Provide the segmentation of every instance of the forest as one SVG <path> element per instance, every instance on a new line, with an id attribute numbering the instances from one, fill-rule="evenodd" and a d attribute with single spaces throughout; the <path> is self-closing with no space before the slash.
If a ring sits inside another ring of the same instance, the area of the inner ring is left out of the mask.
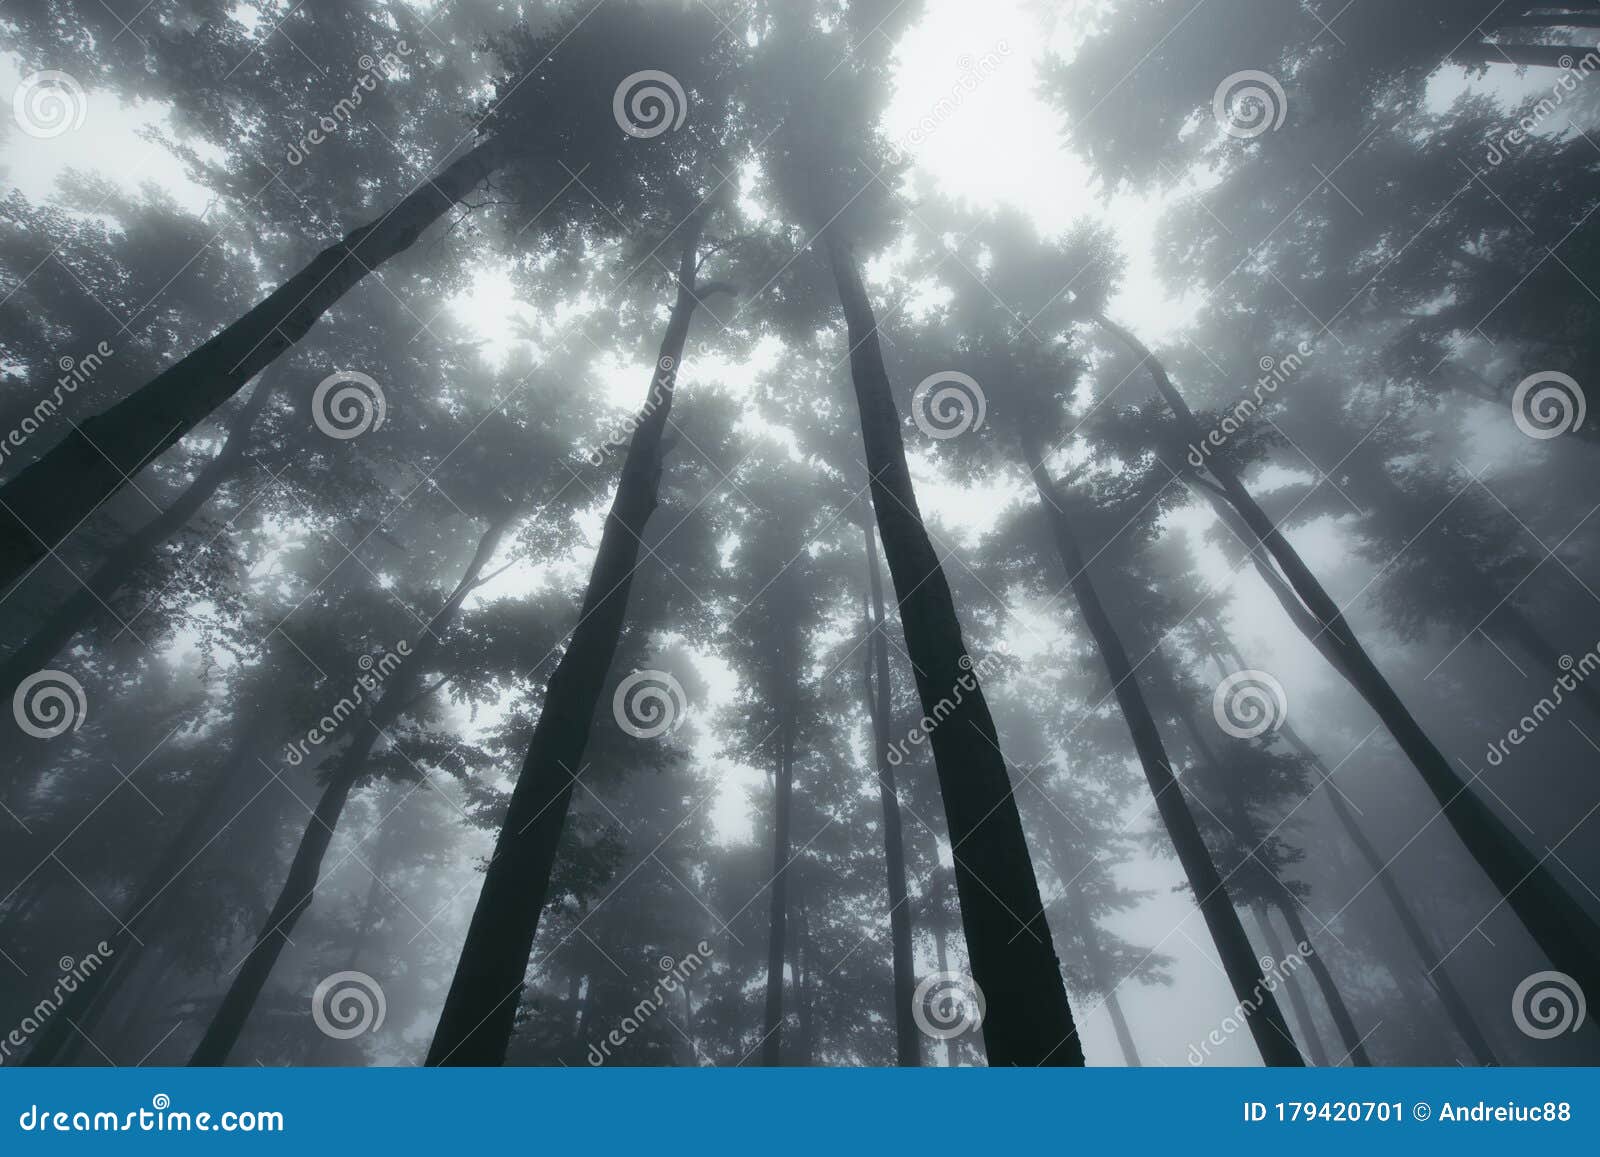
<path id="1" fill-rule="evenodd" d="M 8 0 L 0 14 L 0 478 L 0 1064 L 26 1066 L 1573 1066 L 1600 1054 L 1600 502 L 1581 480 L 1600 463 L 1600 424 L 1586 414 L 1600 356 L 1600 1 L 1480 0 Z"/>

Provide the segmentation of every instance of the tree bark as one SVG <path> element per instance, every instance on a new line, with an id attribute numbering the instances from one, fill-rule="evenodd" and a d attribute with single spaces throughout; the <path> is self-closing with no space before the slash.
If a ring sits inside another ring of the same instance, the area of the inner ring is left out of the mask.
<path id="1" fill-rule="evenodd" d="M 780 598 L 785 618 L 780 658 L 784 697 L 780 757 L 775 776 L 772 877 L 770 886 L 769 937 L 761 1061 L 765 1066 L 776 1067 L 782 1063 L 784 962 L 787 930 L 789 865 L 791 841 L 796 662 L 794 651 L 798 630 L 789 615 L 792 601 Z M 798 975 L 795 971 L 795 986 L 798 996 Z"/>
<path id="2" fill-rule="evenodd" d="M 251 439 L 253 424 L 282 380 L 277 371 L 265 373 L 248 400 L 228 425 L 226 440 L 217 455 L 206 464 L 172 504 L 113 549 L 87 579 L 28 638 L 0 664 L 0 700 L 9 702 L 22 681 L 45 666 L 79 633 L 99 618 L 113 598 L 132 578 L 154 550 L 188 524 L 222 484 L 238 472 Z"/>
<path id="3" fill-rule="evenodd" d="M 1254 951 L 1174 774 L 1158 729 L 1122 643 L 1099 598 L 1044 461 L 1036 427 L 1023 422 L 1021 432 L 1024 459 L 1053 530 L 1061 560 L 1085 623 L 1100 653 L 1162 820 L 1218 951 L 1226 975 L 1241 1007 L 1254 1010 L 1245 1019 L 1265 1063 L 1270 1066 L 1304 1065 L 1273 993 L 1267 987 Z"/>
<path id="4" fill-rule="evenodd" d="M 1317 1067 L 1329 1067 L 1329 1059 L 1296 970 L 1285 972 L 1283 983 L 1294 1015 L 1301 1029 L 1301 1038 L 1304 1042 L 1312 1064 Z M 1285 960 L 1283 945 L 1271 923 L 1270 913 L 1265 903 L 1258 901 L 1251 906 L 1254 916 L 1273 960 L 1281 967 Z"/>
<path id="5" fill-rule="evenodd" d="M 1423 779 L 1447 821 L 1556 968 L 1571 975 L 1585 992 L 1600 991 L 1600 923 L 1562 887 L 1545 863 L 1547 857 L 1536 857 L 1455 771 L 1375 665 L 1337 605 L 1284 536 L 1274 526 L 1229 465 L 1213 455 L 1206 463 L 1233 507 L 1254 536 L 1272 554 L 1294 592 L 1319 625 L 1317 638 L 1329 637 L 1341 659 L 1333 664 L 1373 709 Z M 1156 388 L 1176 416 L 1182 435 L 1198 446 L 1205 439 L 1198 423 L 1157 358 L 1130 332 L 1101 315 L 1096 319 L 1147 364 Z"/>
<path id="6" fill-rule="evenodd" d="M 357 228 L 321 253 L 246 314 L 123 400 L 80 424 L 41 457 L 0 486 L 0 591 L 6 590 L 139 471 L 188 432 L 266 366 L 304 337 L 319 318 L 370 272 L 413 244 L 424 230 L 504 163 L 510 152 L 504 143 L 492 138 L 446 166 L 373 223 Z"/>
<path id="7" fill-rule="evenodd" d="M 865 679 L 865 695 L 873 732 L 875 761 L 877 766 L 884 826 L 884 841 L 892 948 L 893 1000 L 898 1065 L 921 1066 L 921 1045 L 913 1014 L 915 976 L 902 821 L 893 766 L 889 760 L 889 730 L 892 717 L 892 702 L 885 608 L 876 540 L 872 526 L 864 527 L 868 568 L 871 611 Z"/>
<path id="8" fill-rule="evenodd" d="M 1345 1058 L 1357 1067 L 1370 1067 L 1372 1062 L 1343 997 L 1320 953 L 1311 942 L 1310 936 L 1293 897 L 1286 897 L 1276 901 L 1276 906 L 1284 918 L 1299 951 L 1303 945 L 1308 950 L 1303 953 L 1327 1005 L 1346 1051 Z"/>
<path id="9" fill-rule="evenodd" d="M 632 436 L 585 595 L 579 621 L 549 681 L 542 710 L 521 769 L 426 1061 L 430 1065 L 495 1065 L 503 1063 L 562 830 L 598 702 L 622 633 L 630 587 L 646 522 L 657 505 L 662 464 L 662 436 L 671 407 L 676 373 L 695 306 L 695 268 L 702 223 L 696 216 L 680 262 L 677 296 L 661 347 L 650 405 Z"/>
<path id="10" fill-rule="evenodd" d="M 924 713 L 943 720 L 929 735 L 949 826 L 959 896 L 973 978 L 988 1002 L 982 1030 L 991 1065 L 1083 1065 L 1082 1050 L 1044 914 L 1036 878 L 996 730 L 963 640 L 950 589 L 921 517 L 906 461 L 898 413 L 879 345 L 872 308 L 849 244 L 834 234 L 825 241 L 847 324 L 851 366 L 875 510 Z"/>
<path id="11" fill-rule="evenodd" d="M 411 694 L 439 648 L 442 632 L 449 628 L 512 521 L 510 512 L 487 527 L 460 582 L 428 624 L 377 702 L 364 714 L 348 748 L 338 759 L 306 827 L 282 889 L 250 951 L 241 963 L 190 1062 L 190 1066 L 219 1066 L 226 1063 L 292 931 L 313 900 L 324 859 L 346 803 L 383 731 L 416 701 Z"/>

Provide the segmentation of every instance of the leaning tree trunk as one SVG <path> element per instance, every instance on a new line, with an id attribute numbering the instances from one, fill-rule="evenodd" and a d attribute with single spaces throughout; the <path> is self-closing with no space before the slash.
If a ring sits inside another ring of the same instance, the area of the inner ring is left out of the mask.
<path id="1" fill-rule="evenodd" d="M 168 890 L 221 831 L 206 838 L 209 827 L 236 786 L 240 771 L 254 760 L 266 725 L 259 715 L 247 719 L 229 755 L 179 829 L 167 843 L 132 900 L 117 918 L 118 930 L 106 940 L 112 949 L 112 965 L 91 975 L 67 999 L 37 1035 L 23 1063 L 28 1066 L 47 1066 L 66 1062 L 80 1037 L 88 1036 L 135 970 L 130 955 L 133 945 L 140 945 L 167 897 Z"/>
<path id="2" fill-rule="evenodd" d="M 892 947 L 893 995 L 898 1065 L 921 1066 L 921 1046 L 913 1015 L 915 977 L 902 820 L 894 771 L 889 755 L 892 702 L 884 597 L 875 534 L 871 525 L 864 527 L 869 578 L 869 596 L 872 620 L 868 633 L 865 696 L 871 722 L 884 823 L 884 840 Z"/>
<path id="3" fill-rule="evenodd" d="M 510 151 L 504 142 L 492 138 L 448 165 L 371 224 L 359 227 L 321 253 L 236 322 L 113 406 L 77 425 L 49 451 L 0 487 L 0 592 L 7 589 L 141 469 L 186 434 L 267 365 L 303 338 L 319 318 L 370 272 L 411 246 L 424 230 L 504 163 Z"/>
<path id="4" fill-rule="evenodd" d="M 1346 1050 L 1344 1059 L 1359 1067 L 1370 1067 L 1372 1063 L 1364 1043 L 1365 1038 L 1359 1035 L 1345 1000 L 1320 953 L 1312 943 L 1295 899 L 1290 895 L 1277 900 L 1275 904 L 1284 919 L 1299 951 L 1304 946 L 1303 954 L 1333 1019 L 1341 1041 Z"/>
<path id="5" fill-rule="evenodd" d="M 650 403 L 631 438 L 615 497 L 604 527 L 579 618 L 565 652 L 549 679 L 543 708 L 525 757 L 426 1061 L 430 1065 L 494 1065 L 503 1063 L 556 853 L 597 706 L 622 633 L 629 592 L 646 523 L 657 504 L 662 466 L 662 437 L 671 406 L 676 373 L 697 300 L 695 274 L 702 219 L 694 219 L 680 265 L 677 296 L 662 344 Z"/>
<path id="6" fill-rule="evenodd" d="M 228 424 L 226 440 L 219 453 L 199 471 L 175 502 L 113 549 L 94 571 L 0 666 L 0 701 L 9 702 L 20 683 L 50 662 L 77 634 L 94 623 L 109 606 L 111 599 L 127 584 L 158 547 L 187 525 L 224 482 L 235 475 L 243 462 L 256 419 L 280 383 L 274 373 L 264 374 L 247 402 Z"/>
<path id="7" fill-rule="evenodd" d="M 946 943 L 946 928 L 942 868 L 936 864 L 931 874 L 930 902 L 932 907 L 938 914 L 936 919 L 930 923 L 935 945 L 937 966 L 940 974 L 948 974 L 949 967 Z M 948 1036 L 943 1039 L 946 1067 L 959 1067 L 959 1062 L 954 1036 Z"/>
<path id="8" fill-rule="evenodd" d="M 988 1003 L 982 1029 L 991 1065 L 1083 1065 L 1083 1055 L 1042 904 L 1004 756 L 998 747 L 996 729 L 963 641 L 950 589 L 921 517 L 906 460 L 900 421 L 879 344 L 873 311 L 851 249 L 839 236 L 828 236 L 827 248 L 847 324 L 851 366 L 875 511 L 900 608 L 903 629 L 924 713 L 943 720 L 929 734 L 949 826 L 959 898 L 973 977 Z"/>
<path id="9" fill-rule="evenodd" d="M 774 778 L 773 856 L 770 889 L 769 934 L 762 1045 L 762 1064 L 774 1068 L 782 1063 L 784 964 L 787 932 L 789 871 L 791 855 L 791 839 L 796 682 L 799 662 L 795 653 L 799 631 L 793 617 L 794 599 L 779 597 L 784 633 L 778 658 L 783 696 L 779 761 Z M 797 968 L 794 972 L 797 999 L 799 974 Z"/>
<path id="10" fill-rule="evenodd" d="M 295 925 L 312 903 L 324 860 L 345 805 L 383 731 L 415 703 L 420 677 L 437 653 L 442 636 L 454 620 L 513 519 L 509 513 L 488 525 L 457 587 L 420 632 L 419 639 L 379 699 L 358 721 L 359 728 L 329 776 L 304 832 L 283 887 L 251 949 L 241 964 L 189 1062 L 190 1066 L 217 1066 L 226 1063 Z"/>
<path id="11" fill-rule="evenodd" d="M 1283 983 L 1293 1012 L 1301 1028 L 1301 1035 L 1313 1065 L 1319 1067 L 1328 1067 L 1329 1059 L 1297 972 L 1285 970 Z M 1282 942 L 1272 924 L 1269 910 L 1263 901 L 1255 901 L 1252 905 L 1252 912 L 1273 960 L 1281 969 L 1286 959 Z"/>
<path id="12" fill-rule="evenodd" d="M 1206 461 L 1227 499 L 1256 539 L 1269 551 L 1295 593 L 1318 625 L 1318 638 L 1327 638 L 1340 658 L 1332 663 L 1372 708 L 1420 774 L 1452 828 L 1557 969 L 1569 974 L 1584 992 L 1600 992 L 1600 924 L 1558 882 L 1543 857 L 1536 857 L 1460 776 L 1435 745 L 1371 659 L 1339 607 L 1250 494 L 1235 470 L 1215 455 Z M 1205 437 L 1191 410 L 1171 383 L 1161 363 L 1132 333 L 1101 315 L 1096 319 L 1148 366 L 1156 388 L 1178 419 L 1181 435 L 1197 446 Z"/>
<path id="13" fill-rule="evenodd" d="M 1162 820 L 1213 939 L 1234 994 L 1242 1007 L 1255 1010 L 1245 1018 L 1265 1064 L 1273 1066 L 1304 1065 L 1273 993 L 1265 983 L 1258 960 L 1174 774 L 1157 726 L 1120 638 L 1104 608 L 1064 514 L 1053 478 L 1047 470 L 1037 429 L 1024 423 L 1021 429 L 1023 455 L 1045 513 L 1050 520 L 1063 565 L 1086 625 L 1102 658 Z"/>

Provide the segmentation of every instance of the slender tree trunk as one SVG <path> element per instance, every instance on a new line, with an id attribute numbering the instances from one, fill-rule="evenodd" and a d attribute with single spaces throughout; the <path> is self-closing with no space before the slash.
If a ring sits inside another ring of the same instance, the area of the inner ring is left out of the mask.
<path id="1" fill-rule="evenodd" d="M 874 506 L 924 713 L 944 720 L 929 735 L 949 826 L 956 878 L 973 977 L 988 1002 L 982 1029 L 991 1065 L 1083 1065 L 1083 1054 L 1043 910 L 1038 886 L 996 729 L 964 645 L 949 586 L 922 520 L 906 462 L 899 417 L 879 345 L 873 311 L 850 247 L 836 235 L 827 237 L 828 252 L 847 324 L 850 358 Z"/>
<path id="2" fill-rule="evenodd" d="M 936 866 L 932 874 L 931 902 L 939 915 L 931 930 L 934 938 L 938 970 L 942 974 L 948 974 L 949 967 L 945 937 L 947 930 L 944 903 L 945 894 L 941 867 Z M 946 1067 L 958 1067 L 959 1063 L 954 1037 L 947 1037 L 943 1041 Z"/>
<path id="3" fill-rule="evenodd" d="M 786 622 L 782 649 L 783 681 L 786 700 L 783 709 L 780 759 L 775 775 L 773 856 L 770 892 L 769 938 L 762 1046 L 762 1065 L 774 1067 L 782 1063 L 784 963 L 787 929 L 789 864 L 791 843 L 794 732 L 794 682 L 797 672 L 793 650 L 797 633 L 794 622 Z"/>
<path id="4" fill-rule="evenodd" d="M 0 486 L 0 591 L 4 591 L 146 465 L 181 438 L 271 362 L 303 338 L 319 318 L 374 269 L 411 246 L 422 232 L 506 161 L 508 148 L 493 138 L 458 158 L 372 223 L 356 229 L 325 250 L 242 317 L 123 400 L 78 425 L 43 456 Z"/>
<path id="5" fill-rule="evenodd" d="M 525 757 L 426 1061 L 430 1065 L 494 1065 L 503 1063 L 556 853 L 598 701 L 622 633 L 629 592 L 646 523 L 657 504 L 662 464 L 662 436 L 671 406 L 676 373 L 696 303 L 695 268 L 702 224 L 699 216 L 690 224 L 680 266 L 677 296 L 662 344 L 652 395 L 630 443 L 587 588 L 578 624 L 548 683 L 544 704 Z"/>
<path id="6" fill-rule="evenodd" d="M 1284 918 L 1298 950 L 1303 953 L 1331 1014 L 1345 1051 L 1345 1058 L 1357 1067 L 1370 1067 L 1372 1063 L 1346 1002 L 1320 953 L 1313 944 L 1294 897 L 1286 896 L 1275 903 Z"/>
<path id="7" fill-rule="evenodd" d="M 238 473 L 251 438 L 253 424 L 280 383 L 279 369 L 265 372 L 249 399 L 229 423 L 226 439 L 219 453 L 199 471 L 189 485 L 167 509 L 140 528 L 110 552 L 87 580 L 77 585 L 73 593 L 27 639 L 0 664 L 0 701 L 9 702 L 22 681 L 45 666 L 80 632 L 99 619 L 115 596 L 133 577 L 156 549 L 189 523 L 223 483 Z"/>
<path id="8" fill-rule="evenodd" d="M 282 890 L 246 958 L 242 962 L 189 1063 L 193 1066 L 219 1066 L 226 1062 L 296 924 L 313 901 L 323 862 L 346 803 L 383 731 L 416 701 L 412 693 L 438 650 L 442 633 L 449 628 L 512 521 L 510 512 L 487 527 L 459 584 L 422 631 L 418 641 L 384 689 L 382 696 L 363 716 L 348 748 L 338 759 L 307 824 Z"/>
<path id="9" fill-rule="evenodd" d="M 893 999 L 898 1065 L 921 1066 L 921 1042 L 912 1016 L 915 979 L 902 821 L 893 766 L 889 760 L 889 730 L 892 717 L 892 700 L 884 599 L 875 534 L 871 525 L 864 528 L 869 576 L 869 598 L 872 618 L 868 639 L 865 693 L 872 728 L 884 823 L 884 840 L 892 947 Z"/>
<path id="10" fill-rule="evenodd" d="M 1021 432 L 1024 458 L 1054 532 L 1060 556 L 1079 608 L 1099 651 L 1165 827 L 1216 946 L 1234 994 L 1243 1007 L 1254 1010 L 1245 1019 L 1266 1065 L 1303 1065 L 1273 993 L 1266 987 L 1258 960 L 1171 767 L 1159 731 L 1121 641 L 1100 600 L 1077 543 L 1070 530 L 1045 463 L 1036 428 L 1024 423 Z"/>
<path id="11" fill-rule="evenodd" d="M 177 832 L 169 840 L 133 898 L 119 917 L 117 931 L 106 939 L 111 951 L 111 966 L 94 973 L 71 994 L 35 1038 L 23 1064 L 30 1066 L 47 1066 L 67 1062 L 84 1034 L 92 1037 L 95 1026 L 134 972 L 133 946 L 141 944 L 169 896 L 168 891 L 204 849 L 204 843 L 226 800 L 233 796 L 240 776 L 254 758 L 266 726 L 257 716 L 246 720 L 232 751 Z"/>
<path id="12" fill-rule="evenodd" d="M 809 935 L 808 913 L 803 902 L 796 906 L 796 932 L 794 958 L 795 996 L 796 1000 L 799 1042 L 795 1054 L 795 1064 L 808 1067 L 815 1063 L 814 1015 L 811 967 L 812 948 Z"/>
<path id="13" fill-rule="evenodd" d="M 1300 980 L 1297 968 L 1283 971 L 1283 986 L 1287 993 L 1293 1014 L 1301 1029 L 1301 1036 L 1313 1066 L 1329 1067 L 1329 1059 Z M 1282 942 L 1272 924 L 1269 910 L 1264 902 L 1256 901 L 1252 905 L 1253 914 L 1273 960 L 1282 969 L 1286 959 Z"/>
<path id="14" fill-rule="evenodd" d="M 1600 923 L 1562 887 L 1542 857 L 1536 857 L 1459 775 L 1430 739 L 1366 652 L 1339 607 L 1246 489 L 1237 473 L 1224 461 L 1212 455 L 1206 462 L 1227 498 L 1256 539 L 1272 554 L 1295 593 L 1319 625 L 1317 638 L 1330 637 L 1341 659 L 1333 664 L 1370 705 L 1418 771 L 1453 829 L 1556 968 L 1572 976 L 1584 992 L 1600 991 Z M 1097 320 L 1147 364 L 1156 387 L 1177 418 L 1183 436 L 1198 447 L 1205 437 L 1185 401 L 1172 385 L 1161 363 L 1128 331 L 1101 315 Z"/>

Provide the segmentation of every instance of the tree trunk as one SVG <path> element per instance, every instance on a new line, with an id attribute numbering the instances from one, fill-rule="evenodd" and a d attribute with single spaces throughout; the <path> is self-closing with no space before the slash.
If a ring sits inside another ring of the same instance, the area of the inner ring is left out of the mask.
<path id="1" fill-rule="evenodd" d="M 325 856 L 345 805 L 383 731 L 417 700 L 411 695 L 438 650 L 443 632 L 450 626 L 513 519 L 509 511 L 486 529 L 462 578 L 445 603 L 420 632 L 417 643 L 376 702 L 363 716 L 348 748 L 337 761 L 305 829 L 282 890 L 246 958 L 242 962 L 189 1063 L 192 1067 L 224 1065 L 297 922 L 312 903 Z"/>
<path id="2" fill-rule="evenodd" d="M 671 406 L 676 373 L 695 306 L 696 257 L 702 225 L 698 216 L 690 226 L 680 266 L 677 296 L 662 344 L 650 404 L 631 438 L 615 497 L 606 521 L 579 618 L 567 648 L 549 680 L 544 705 L 525 757 L 426 1061 L 430 1065 L 494 1065 L 503 1063 L 572 791 L 600 696 L 622 633 L 632 575 L 637 567 L 643 530 L 657 504 L 662 464 L 662 436 Z"/>
<path id="3" fill-rule="evenodd" d="M 872 308 L 848 243 L 829 235 L 826 244 L 847 324 L 850 359 L 874 507 L 900 608 L 902 623 L 924 713 L 943 720 L 929 735 L 949 826 L 958 891 L 973 977 L 987 1001 L 983 1032 L 991 1065 L 1083 1065 L 1083 1055 L 1047 923 L 1007 769 L 990 713 L 965 648 L 949 587 L 922 520 L 906 462 L 899 417 L 879 345 Z"/>
<path id="4" fill-rule="evenodd" d="M 931 901 L 939 915 L 931 930 L 934 938 L 938 970 L 942 974 L 948 974 L 949 968 L 945 938 L 946 932 L 942 867 L 936 866 L 932 874 Z M 946 1067 L 958 1067 L 959 1063 L 954 1037 L 947 1037 L 943 1041 Z"/>
<path id="5" fill-rule="evenodd" d="M 780 760 L 775 776 L 773 857 L 770 893 L 769 937 L 762 1046 L 762 1065 L 774 1067 L 782 1063 L 784 961 L 787 929 L 789 864 L 791 841 L 794 731 L 794 682 L 797 672 L 793 650 L 797 633 L 794 622 L 785 623 L 781 661 L 786 699 L 783 712 Z"/>
<path id="6" fill-rule="evenodd" d="M 1356 1067 L 1370 1067 L 1372 1063 L 1364 1044 L 1364 1039 L 1357 1030 L 1347 1004 L 1320 953 L 1311 942 L 1309 934 L 1294 898 L 1288 895 L 1275 903 L 1296 942 L 1297 951 L 1302 951 L 1328 1007 L 1346 1052 L 1342 1060 L 1347 1059 Z"/>
<path id="7" fill-rule="evenodd" d="M 1319 625 L 1317 636 L 1330 638 L 1341 659 L 1333 664 L 1372 708 L 1416 768 L 1450 825 L 1556 968 L 1571 975 L 1584 992 L 1600 991 L 1600 925 L 1558 882 L 1542 857 L 1536 857 L 1458 774 L 1434 744 L 1370 658 L 1336 603 L 1249 493 L 1236 472 L 1216 456 L 1206 461 L 1228 500 L 1254 536 L 1273 555 L 1290 586 Z M 1184 400 L 1172 385 L 1161 363 L 1129 331 L 1101 316 L 1097 320 L 1147 364 L 1156 387 L 1177 418 L 1182 435 L 1197 446 L 1205 437 Z"/>
<path id="8" fill-rule="evenodd" d="M 1102 659 L 1166 830 L 1216 946 L 1229 982 L 1241 1007 L 1254 1010 L 1245 1018 L 1265 1064 L 1272 1066 L 1304 1065 L 1273 994 L 1266 986 L 1259 963 L 1171 767 L 1160 734 L 1121 641 L 1100 600 L 1055 490 L 1055 482 L 1046 467 L 1036 428 L 1024 422 L 1021 431 L 1024 458 L 1053 531 L 1065 571 L 1086 624 Z"/>
<path id="9" fill-rule="evenodd" d="M 1329 1067 L 1329 1059 L 1296 970 L 1285 970 L 1283 974 L 1283 986 L 1287 993 L 1293 1013 L 1301 1028 L 1301 1038 L 1311 1059 L 1311 1064 L 1318 1067 Z M 1264 902 L 1256 901 L 1251 908 L 1273 961 L 1281 968 L 1286 960 L 1283 945 L 1272 925 L 1269 910 Z"/>
<path id="10" fill-rule="evenodd" d="M 30 637 L 0 663 L 0 700 L 9 702 L 22 681 L 48 664 L 76 635 L 97 620 L 119 590 L 130 581 L 154 550 L 186 526 L 225 481 L 237 474 L 251 439 L 254 422 L 283 379 L 279 370 L 265 372 L 248 401 L 230 421 L 222 450 L 199 471 L 178 498 L 164 511 L 120 543 Z"/>
<path id="11" fill-rule="evenodd" d="M 181 438 L 272 361 L 303 338 L 319 318 L 374 269 L 412 245 L 423 231 L 503 163 L 510 150 L 493 138 L 458 158 L 371 224 L 359 227 L 325 250 L 261 302 L 194 351 L 119 402 L 77 426 L 43 456 L 0 486 L 0 591 L 5 591 L 146 465 Z"/>
<path id="12" fill-rule="evenodd" d="M 913 1014 L 915 977 L 902 822 L 893 767 L 889 760 L 889 730 L 892 718 L 892 700 L 883 590 L 874 529 L 868 526 L 864 528 L 869 576 L 869 596 L 872 620 L 869 629 L 865 687 L 866 700 L 873 731 L 874 747 L 884 822 L 884 838 L 892 948 L 894 1022 L 896 1027 L 897 1063 L 902 1066 L 921 1066 L 921 1045 Z"/>

